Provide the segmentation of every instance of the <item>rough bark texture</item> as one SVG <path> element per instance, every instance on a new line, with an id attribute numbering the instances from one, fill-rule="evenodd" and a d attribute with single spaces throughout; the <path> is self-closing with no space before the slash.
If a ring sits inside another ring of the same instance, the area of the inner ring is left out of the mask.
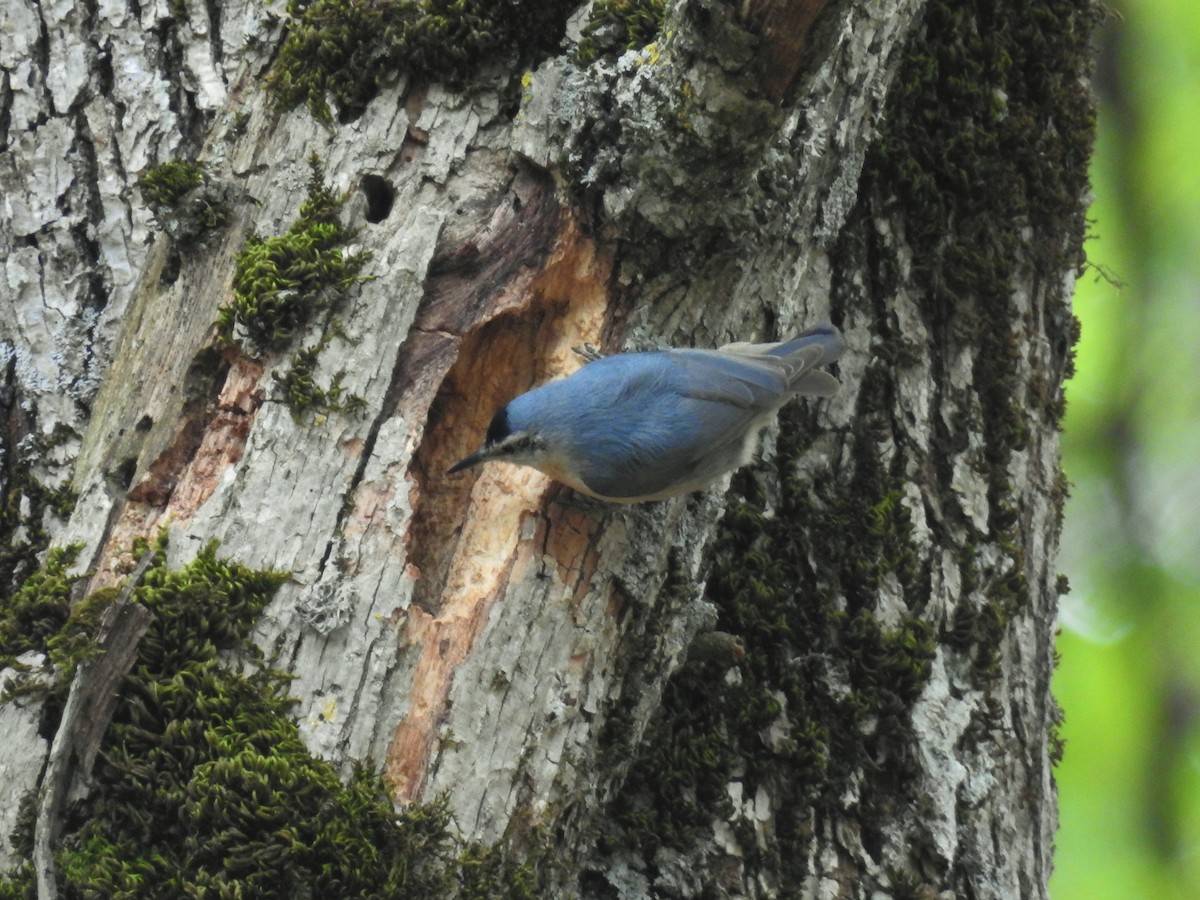
<path id="1" fill-rule="evenodd" d="M 282 33 L 281 7 L 250 2 L 120 4 L 17 0 L 0 10 L 0 162 L 4 389 L 5 577 L 17 584 L 47 541 L 83 544 L 92 590 L 115 584 L 131 541 L 170 528 L 170 561 L 182 566 L 213 538 L 240 565 L 288 573 L 254 635 L 274 665 L 290 671 L 300 731 L 310 751 L 342 767 L 371 758 L 388 774 L 399 804 L 446 796 L 459 833 L 535 863 L 543 896 L 1045 896 L 1054 826 L 1052 658 L 1061 485 L 1057 431 L 1074 327 L 1068 303 L 1081 252 L 1092 107 L 1086 84 L 1091 3 L 791 2 L 673 1 L 655 42 L 629 50 L 589 20 L 622 4 L 577 10 L 558 49 L 538 45 L 516 60 L 483 54 L 452 89 L 400 69 L 321 126 L 306 107 L 280 110 L 262 85 Z M 494 408 L 519 391 L 578 366 L 577 345 L 614 349 L 779 338 L 825 317 L 848 337 L 838 396 L 790 410 L 761 467 L 701 496 L 625 509 L 585 505 L 538 474 L 495 464 L 468 478 L 442 474 L 478 441 Z M 336 191 L 350 192 L 340 216 L 371 256 L 338 312 L 273 352 L 218 341 L 215 326 L 248 236 L 284 234 L 303 203 L 313 151 Z M 203 235 L 157 229 L 136 179 L 174 156 L 203 161 L 207 180 L 188 202 L 224 211 Z M 318 346 L 315 380 L 362 403 L 296 415 L 279 381 L 302 346 Z M 32 788 L 48 744 L 32 737 L 2 751 L 5 796 Z M 29 733 L 31 707 L 5 703 L 0 715 Z"/>

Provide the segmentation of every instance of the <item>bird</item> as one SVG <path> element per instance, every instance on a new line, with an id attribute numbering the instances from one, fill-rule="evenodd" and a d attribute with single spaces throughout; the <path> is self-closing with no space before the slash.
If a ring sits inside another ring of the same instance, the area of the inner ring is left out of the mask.
<path id="1" fill-rule="evenodd" d="M 568 377 L 546 383 L 512 399 L 494 414 L 481 447 L 452 466 L 446 474 L 455 474 L 491 460 L 530 466 L 586 495 L 618 504 L 660 500 L 700 490 L 753 459 L 761 430 L 773 422 L 780 407 L 798 395 L 829 397 L 841 386 L 837 379 L 822 368 L 836 362 L 846 347 L 838 328 L 823 322 L 786 341 L 771 343 L 736 342 L 717 349 L 676 348 L 622 353 L 591 361 Z"/>

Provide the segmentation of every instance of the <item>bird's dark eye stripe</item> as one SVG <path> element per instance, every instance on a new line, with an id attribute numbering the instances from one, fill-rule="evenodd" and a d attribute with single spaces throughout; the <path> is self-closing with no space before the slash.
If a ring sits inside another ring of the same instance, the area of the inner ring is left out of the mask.
<path id="1" fill-rule="evenodd" d="M 521 436 L 505 442 L 502 445 L 499 449 L 505 453 L 516 453 L 531 450 L 537 448 L 537 443 L 532 436 L 526 435 Z"/>
<path id="2" fill-rule="evenodd" d="M 501 408 L 494 416 L 490 424 L 486 435 L 485 442 L 486 446 L 492 446 L 500 443 L 509 436 L 510 430 L 506 408 Z"/>

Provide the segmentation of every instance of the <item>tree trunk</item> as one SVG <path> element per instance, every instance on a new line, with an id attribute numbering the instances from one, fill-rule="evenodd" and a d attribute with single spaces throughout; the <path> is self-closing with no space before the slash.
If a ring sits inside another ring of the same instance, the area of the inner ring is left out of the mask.
<path id="1" fill-rule="evenodd" d="M 451 4 L 423 3 L 428 34 L 387 17 L 410 2 L 324 5 L 360 29 L 336 64 L 298 42 L 307 33 L 329 53 L 317 1 L 284 10 L 242 0 L 121 5 L 17 0 L 1 13 L 0 156 L 4 217 L 5 597 L 36 568 L 46 546 L 80 543 L 89 596 L 121 582 L 134 541 L 169 529 L 166 567 L 182 570 L 211 539 L 237 565 L 287 574 L 253 631 L 271 664 L 292 673 L 293 714 L 306 748 L 348 778 L 357 760 L 380 766 L 400 807 L 445 798 L 457 838 L 492 846 L 536 875 L 538 896 L 1045 896 L 1055 827 L 1053 645 L 1060 515 L 1059 424 L 1075 329 L 1069 299 L 1080 264 L 1092 129 L 1088 0 L 1004 3 L 677 0 L 663 3 L 491 4 L 460 29 Z M 491 413 L 515 394 L 578 367 L 577 345 L 615 350 L 783 338 L 827 318 L 847 337 L 837 396 L 790 406 L 756 465 L 703 495 L 631 507 L 592 506 L 533 471 L 494 463 L 467 477 L 443 474 L 481 439 Z M 6 733 L 27 735 L 0 751 L 5 797 L 36 786 L 62 706 L 23 699 L 0 705 Z M 313 292 L 314 314 L 291 320 L 295 281 L 262 291 L 263 255 L 299 252 L 334 233 L 342 243 L 312 258 L 332 275 Z M 383 33 L 404 35 L 403 51 L 371 49 Z M 315 93 L 295 86 L 330 65 Z M 155 169 L 177 157 L 203 167 Z"/>

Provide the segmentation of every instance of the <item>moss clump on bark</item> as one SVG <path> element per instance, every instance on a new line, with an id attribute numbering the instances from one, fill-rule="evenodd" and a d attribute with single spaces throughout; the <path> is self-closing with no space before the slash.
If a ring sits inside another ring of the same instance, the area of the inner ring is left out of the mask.
<path id="1" fill-rule="evenodd" d="M 252 234 L 236 257 L 233 281 L 233 301 L 219 309 L 217 325 L 219 339 L 229 344 L 243 339 L 249 349 L 272 353 L 284 349 L 321 313 L 335 311 L 353 285 L 368 280 L 359 273 L 369 258 L 367 250 L 347 253 L 345 249 L 357 232 L 340 224 L 339 215 L 344 198 L 333 193 L 325 183 L 323 166 L 315 153 L 308 159 L 311 171 L 307 194 L 298 218 L 284 234 L 265 238 Z"/>
<path id="2" fill-rule="evenodd" d="M 342 382 L 346 372 L 342 371 L 335 373 L 328 388 L 322 388 L 316 381 L 317 358 L 328 342 L 328 335 L 316 344 L 298 351 L 288 369 L 282 374 L 273 374 L 273 378 L 283 391 L 285 399 L 295 416 L 299 417 L 311 412 L 333 412 L 356 413 L 365 408 L 365 399 L 359 395 L 347 392 Z"/>
<path id="3" fill-rule="evenodd" d="M 173 159 L 149 169 L 138 180 L 139 187 L 158 224 L 177 242 L 186 243 L 226 224 L 230 217 L 229 205 L 220 188 L 212 182 L 204 163 L 180 159 Z"/>
<path id="4" fill-rule="evenodd" d="M 0 508 L 0 602 L 7 603 L 16 589 L 40 567 L 39 558 L 49 546 L 50 533 L 47 527 L 52 519 L 66 520 L 74 508 L 76 495 L 69 485 L 51 486 L 36 473 L 49 455 L 73 437 L 71 429 L 60 423 L 49 436 L 32 431 L 33 421 L 17 388 L 8 393 L 8 403 L 0 403 L 0 414 L 9 420 L 13 437 L 25 433 L 23 439 L 10 441 L 0 456 L 0 488 L 3 492 Z"/>
<path id="5" fill-rule="evenodd" d="M 666 0 L 597 0 L 592 9 L 588 22 L 584 25 L 581 39 L 576 49 L 576 55 L 580 62 L 587 64 L 603 55 L 618 54 L 623 51 L 644 47 L 653 41 L 661 29 L 665 14 Z"/>
<path id="6" fill-rule="evenodd" d="M 315 343 L 298 351 L 289 369 L 274 378 L 284 391 L 284 398 L 297 416 L 312 410 L 324 412 L 356 412 L 366 404 L 362 397 L 347 393 L 341 383 L 343 372 L 335 375 L 329 388 L 321 388 L 315 377 L 318 356 L 334 336 L 344 336 L 336 317 L 352 286 L 372 279 L 360 273 L 371 255 L 367 250 L 348 251 L 347 246 L 357 233 L 340 222 L 340 210 L 345 198 L 334 194 L 325 183 L 323 165 L 315 153 L 308 159 L 311 171 L 307 194 L 298 218 L 284 234 L 266 238 L 252 234 L 236 257 L 232 301 L 219 309 L 217 325 L 218 340 L 226 345 L 240 343 L 250 352 L 273 353 L 284 350 L 315 321 L 324 316 L 320 336 Z"/>
<path id="7" fill-rule="evenodd" d="M 62 634 L 70 618 L 72 593 L 81 578 L 68 573 L 80 549 L 79 544 L 67 547 L 51 549 L 43 565 L 27 577 L 18 589 L 0 605 L 0 668 L 18 665 L 16 658 L 29 651 L 47 653 L 51 639 Z"/>
<path id="8" fill-rule="evenodd" d="M 336 103 L 341 121 L 350 121 L 361 114 L 384 80 L 402 72 L 419 79 L 461 87 L 486 59 L 518 57 L 522 62 L 554 48 L 564 35 L 566 19 L 577 4 L 566 0 L 538 3 L 527 0 L 290 0 L 288 10 L 292 20 L 278 57 L 268 77 L 268 85 L 282 107 L 291 108 L 304 102 L 316 118 L 329 121 L 328 97 Z"/>
<path id="9" fill-rule="evenodd" d="M 154 207 L 172 207 L 190 191 L 201 186 L 205 182 L 204 168 L 201 163 L 179 159 L 173 159 L 167 162 L 149 169 L 139 179 L 139 186 L 147 203 Z"/>
<path id="10" fill-rule="evenodd" d="M 293 703 L 284 694 L 289 677 L 262 664 L 248 639 L 250 628 L 285 577 L 277 573 L 255 571 L 219 557 L 211 543 L 185 568 L 173 571 L 166 566 L 165 540 L 159 540 L 153 564 L 132 596 L 155 614 L 122 690 L 99 754 L 89 798 L 68 811 L 57 861 L 61 888 L 67 896 L 252 896 L 261 898 L 443 896 L 529 897 L 529 872 L 508 862 L 498 850 L 460 844 L 453 836 L 445 803 L 415 804 L 397 812 L 383 780 L 365 765 L 343 785 L 331 764 L 309 755 L 289 714 Z M 32 890 L 32 868 L 27 862 L 0 880 L 0 897 L 24 897 Z M 61 582 L 64 559 L 59 557 L 39 588 Z M 28 852 L 28 833 L 16 842 Z M 240 657 L 251 665 L 229 662 Z"/>

